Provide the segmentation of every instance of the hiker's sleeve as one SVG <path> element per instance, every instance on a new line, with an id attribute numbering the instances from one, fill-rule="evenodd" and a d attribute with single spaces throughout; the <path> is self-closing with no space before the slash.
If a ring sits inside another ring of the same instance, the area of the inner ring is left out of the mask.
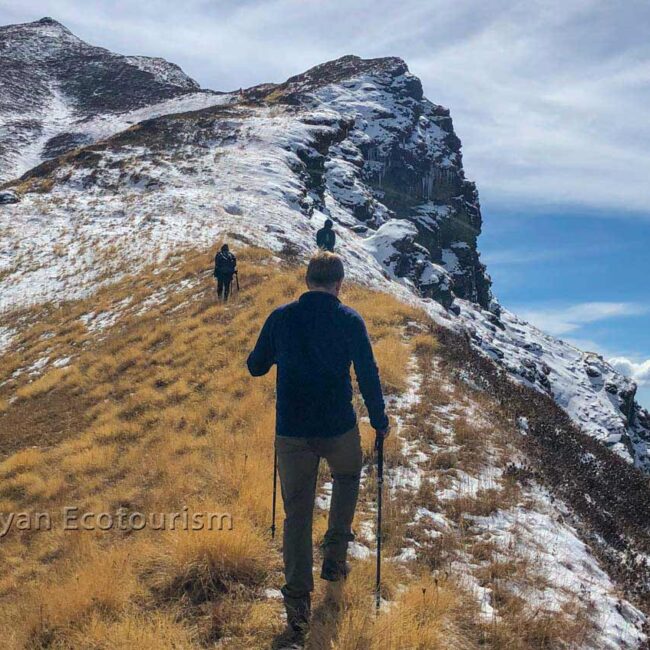
<path id="1" fill-rule="evenodd" d="M 353 334 L 351 340 L 351 354 L 359 387 L 369 414 L 371 426 L 378 431 L 388 428 L 389 421 L 386 415 L 378 368 L 374 356 L 369 336 L 364 321 L 360 316 L 356 315 L 352 321 Z"/>
<path id="2" fill-rule="evenodd" d="M 266 374 L 275 362 L 275 354 L 272 334 L 274 315 L 273 312 L 267 319 L 263 326 L 254 349 L 249 355 L 247 360 L 247 364 L 249 371 L 252 376 L 261 376 Z"/>

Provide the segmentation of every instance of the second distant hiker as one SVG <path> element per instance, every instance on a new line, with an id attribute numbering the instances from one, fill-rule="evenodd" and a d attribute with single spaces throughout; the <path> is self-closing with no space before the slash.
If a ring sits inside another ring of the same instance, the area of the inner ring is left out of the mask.
<path id="1" fill-rule="evenodd" d="M 214 276 L 217 282 L 217 298 L 227 301 L 230 294 L 230 290 L 233 277 L 237 270 L 237 263 L 235 255 L 230 252 L 227 244 L 223 244 L 220 250 L 215 257 Z"/>
<path id="2" fill-rule="evenodd" d="M 316 240 L 318 248 L 331 252 L 334 251 L 336 240 L 336 235 L 333 229 L 333 222 L 330 218 L 325 221 L 324 227 L 317 231 Z"/>

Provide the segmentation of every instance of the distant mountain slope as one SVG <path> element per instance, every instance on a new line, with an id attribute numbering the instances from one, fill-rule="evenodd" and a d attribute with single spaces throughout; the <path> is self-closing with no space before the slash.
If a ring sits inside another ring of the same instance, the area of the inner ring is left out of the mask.
<path id="1" fill-rule="evenodd" d="M 105 49 L 88 45 L 55 20 L 45 18 L 32 23 L 0 27 L 0 180 L 12 178 L 48 158 L 126 128 L 132 121 L 126 116 L 113 122 L 96 118 L 121 115 L 180 98 L 192 98 L 195 103 L 188 108 L 197 108 L 219 100 L 216 94 L 204 91 L 177 66 L 159 58 L 117 55 Z M 151 114 L 160 114 L 166 110 L 158 108 Z"/>

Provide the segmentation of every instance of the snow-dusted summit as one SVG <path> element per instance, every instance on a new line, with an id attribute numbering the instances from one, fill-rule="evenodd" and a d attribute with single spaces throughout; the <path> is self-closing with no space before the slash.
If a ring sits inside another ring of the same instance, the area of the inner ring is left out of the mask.
<path id="1" fill-rule="evenodd" d="M 55 20 L 45 17 L 37 22 L 0 27 L 0 181 L 19 175 L 43 160 L 124 129 L 130 124 L 155 114 L 202 107 L 219 100 L 215 93 L 201 92 L 199 86 L 177 66 L 162 59 L 139 56 L 122 56 L 101 48 L 88 45 Z M 170 100 L 185 99 L 177 106 L 166 106 Z"/>

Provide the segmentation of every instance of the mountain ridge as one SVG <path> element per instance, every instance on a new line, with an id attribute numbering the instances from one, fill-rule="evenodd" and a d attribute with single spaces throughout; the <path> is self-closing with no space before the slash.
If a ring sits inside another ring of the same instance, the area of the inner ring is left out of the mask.
<path id="1" fill-rule="evenodd" d="M 139 240 L 143 225 L 170 245 L 178 241 L 175 227 L 167 232 L 159 215 L 168 213 L 179 195 L 187 198 L 172 218 L 180 223 L 188 218 L 201 241 L 225 229 L 251 228 L 255 237 L 275 249 L 291 245 L 307 255 L 311 245 L 309 232 L 328 216 L 338 224 L 356 276 L 366 278 L 373 263 L 379 273 L 443 307 L 438 317 L 449 326 L 460 327 L 469 334 L 475 346 L 519 380 L 554 397 L 576 422 L 620 455 L 649 470 L 650 416 L 635 401 L 636 384 L 621 376 L 600 357 L 584 353 L 544 335 L 500 307 L 491 292 L 491 281 L 476 246 L 483 222 L 476 185 L 465 178 L 460 142 L 447 109 L 424 98 L 420 82 L 398 56 L 366 60 L 349 55 L 314 67 L 279 84 L 264 84 L 229 95 L 209 96 L 207 108 L 195 103 L 194 94 L 181 110 L 145 119 L 125 130 L 41 164 L 4 187 L 18 188 L 24 212 L 26 204 L 45 192 L 63 206 L 52 209 L 62 223 L 79 212 L 93 234 L 101 208 L 88 212 L 87 200 L 106 202 L 105 222 Z M 57 283 L 28 280 L 16 272 L 14 292 L 56 291 Z M 112 210 L 129 194 L 140 206 Z M 216 221 L 204 212 L 209 204 L 222 216 Z M 85 281 L 83 272 L 76 281 L 80 289 Z M 186 175 L 172 172 L 173 167 L 189 171 Z M 11 301 L 11 281 L 4 309 Z M 130 222 L 126 214 L 140 215 Z"/>
<path id="2" fill-rule="evenodd" d="M 35 327 L 23 363 L 24 328 L 39 312 L 33 303 L 55 311 L 63 329 L 100 342 L 104 329 L 118 338 L 122 319 L 155 318 L 157 306 L 173 295 L 173 315 L 190 303 L 208 341 L 208 324 L 200 314 L 219 310 L 202 302 L 208 294 L 209 249 L 225 239 L 246 260 L 264 260 L 245 290 L 259 294 L 264 276 L 273 290 L 269 305 L 288 297 L 269 276 L 276 267 L 305 260 L 313 251 L 316 232 L 328 217 L 335 222 L 339 245 L 354 292 L 387 294 L 418 310 L 420 322 L 398 321 L 412 340 L 420 371 L 402 360 L 430 409 L 409 441 L 404 439 L 404 465 L 394 477 L 400 487 L 441 480 L 418 516 L 436 519 L 449 491 L 462 500 L 465 481 L 473 498 L 490 496 L 495 476 L 527 485 L 526 497 L 545 509 L 543 518 L 528 501 L 510 504 L 507 517 L 467 515 L 479 532 L 489 537 L 510 534 L 509 517 L 531 521 L 530 536 L 546 527 L 568 537 L 561 545 L 566 558 L 585 557 L 569 552 L 582 536 L 633 598 L 648 599 L 647 526 L 643 497 L 649 469 L 650 416 L 635 401 L 636 384 L 615 371 L 605 360 L 544 334 L 498 304 L 477 244 L 483 223 L 477 186 L 464 175 L 461 145 L 448 109 L 425 99 L 420 82 L 398 56 L 367 60 L 348 55 L 293 76 L 281 84 L 263 84 L 233 93 L 185 92 L 116 114 L 110 104 L 86 119 L 88 141 L 47 148 L 43 133 L 18 126 L 13 133 L 32 148 L 39 164 L 1 185 L 0 207 L 0 276 L 4 285 L 0 308 L 0 352 L 9 349 L 16 364 L 1 390 L 18 384 L 22 396 L 45 389 L 61 372 L 75 382 L 76 344 L 57 334 L 57 352 Z M 494 399 L 494 442 L 499 440 L 499 425 L 513 428 L 528 456 L 499 448 L 499 464 L 490 465 L 493 449 L 485 449 L 487 465 L 454 472 L 458 448 L 470 454 L 482 418 L 475 413 L 487 399 Z M 614 588 L 590 562 L 586 580 L 595 575 L 607 596 L 602 615 L 616 611 L 617 630 L 602 629 L 607 647 L 618 648 L 618 636 L 637 649 L 644 617 L 625 600 L 616 604 Z M 456 404 L 457 432 L 448 440 L 448 398 L 435 385 L 440 363 L 446 363 L 454 383 L 472 392 L 471 401 Z M 117 57 L 104 59 L 105 66 L 126 65 L 139 81 L 152 75 Z M 480 584 L 475 584 L 483 613 L 495 612 Z M 477 416 L 477 431 L 463 429 L 463 411 Z M 151 275 L 140 277 L 136 301 L 128 287 L 145 267 Z M 70 133 L 71 117 L 45 136 Z M 175 261 L 189 251 L 192 264 L 176 272 Z M 169 287 L 156 277 L 161 268 L 175 277 Z M 433 330 L 445 351 L 434 356 Z M 261 316 L 242 294 L 240 306 Z M 582 570 L 562 565 L 569 580 Z M 33 29 L 61 30 L 48 22 Z M 444 456 L 437 458 L 444 439 Z"/>
<path id="3" fill-rule="evenodd" d="M 49 17 L 34 22 L 0 27 L 0 134 L 0 181 L 20 174 L 43 160 L 99 139 L 106 134 L 126 128 L 127 114 L 185 97 L 206 103 L 215 93 L 204 91 L 176 65 L 157 58 L 114 54 L 107 49 L 88 45 L 60 23 Z M 114 124 L 110 124 L 109 116 L 118 116 Z M 95 124 L 98 117 L 103 124 Z"/>

